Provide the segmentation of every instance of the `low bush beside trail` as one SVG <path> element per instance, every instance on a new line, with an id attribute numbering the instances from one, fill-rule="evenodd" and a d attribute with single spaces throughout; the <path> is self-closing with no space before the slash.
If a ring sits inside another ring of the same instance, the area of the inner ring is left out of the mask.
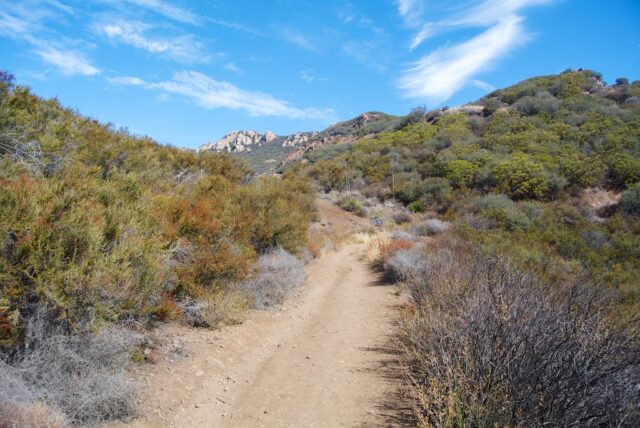
<path id="1" fill-rule="evenodd" d="M 45 310 L 39 308 L 28 321 L 24 346 L 15 349 L 0 362 L 0 427 L 6 427 L 59 427 L 69 425 L 95 425 L 114 418 L 125 419 L 137 414 L 134 387 L 125 374 L 124 369 L 131 361 L 132 353 L 140 341 L 140 336 L 125 328 L 108 325 L 103 326 L 96 332 L 91 331 L 69 332 L 48 315 Z"/>
<path id="2" fill-rule="evenodd" d="M 524 270 L 511 258 L 501 255 L 481 254 L 473 256 L 460 246 L 448 244 L 422 256 L 419 261 L 420 269 L 405 277 L 408 291 L 415 306 L 404 319 L 403 331 L 411 379 L 417 390 L 416 413 L 421 425 L 426 427 L 505 426 L 601 427 L 606 426 L 634 427 L 640 424 L 638 389 L 640 382 L 640 342 L 637 329 L 637 320 L 624 323 L 612 321 L 609 316 L 613 306 L 608 296 L 579 276 L 566 276 L 563 281 L 547 282 Z M 406 258 L 408 254 L 397 253 L 395 257 Z M 396 262 L 401 271 L 405 263 Z"/>
<path id="3" fill-rule="evenodd" d="M 290 295 L 293 290 L 302 284 L 305 278 L 304 267 L 300 260 L 281 248 L 277 248 L 259 257 L 257 268 L 253 275 L 238 286 L 248 294 L 255 308 L 262 309 L 281 303 Z"/>

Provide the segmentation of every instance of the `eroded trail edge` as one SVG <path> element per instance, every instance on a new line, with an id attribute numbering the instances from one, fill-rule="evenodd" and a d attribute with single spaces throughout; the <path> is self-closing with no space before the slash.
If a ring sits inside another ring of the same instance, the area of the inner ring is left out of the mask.
<path id="1" fill-rule="evenodd" d="M 173 363 L 165 361 L 153 367 L 143 369 L 143 416 L 129 424 L 133 426 L 281 427 L 286 426 L 377 426 L 401 425 L 399 412 L 386 405 L 398 393 L 400 381 L 395 374 L 398 359 L 389 343 L 395 332 L 396 306 L 400 303 L 392 287 L 384 284 L 363 258 L 365 243 L 349 244 L 310 263 L 307 269 L 307 280 L 294 297 L 277 309 L 253 312 L 245 323 L 213 332 L 169 325 L 169 333 L 186 346 L 187 357 Z"/>

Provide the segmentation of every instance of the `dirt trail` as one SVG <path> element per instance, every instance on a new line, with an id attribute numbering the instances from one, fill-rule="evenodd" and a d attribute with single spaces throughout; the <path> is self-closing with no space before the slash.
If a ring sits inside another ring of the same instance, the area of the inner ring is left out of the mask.
<path id="1" fill-rule="evenodd" d="M 307 282 L 291 300 L 275 310 L 254 312 L 245 323 L 214 332 L 174 326 L 170 333 L 187 345 L 188 356 L 172 364 L 164 362 L 146 369 L 140 376 L 147 385 L 144 389 L 143 402 L 144 416 L 126 426 L 156 427 L 160 426 L 251 427 L 390 426 L 400 425 L 400 414 L 385 404 L 398 392 L 398 381 L 393 375 L 395 357 L 387 346 L 389 338 L 393 333 L 394 306 L 399 303 L 393 288 L 379 283 L 379 279 L 363 258 L 364 244 L 346 244 L 343 248 L 315 260 L 307 267 Z M 322 221 L 328 228 L 334 223 L 345 226 L 358 220 L 320 200 Z"/>

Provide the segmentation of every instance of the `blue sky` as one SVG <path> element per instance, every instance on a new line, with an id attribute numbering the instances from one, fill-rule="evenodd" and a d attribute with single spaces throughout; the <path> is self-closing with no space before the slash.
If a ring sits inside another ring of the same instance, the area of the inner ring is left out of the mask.
<path id="1" fill-rule="evenodd" d="M 557 73 L 569 68 L 590 68 L 601 72 L 609 83 L 621 75 L 635 81 L 640 75 L 640 0 L 479 0 L 473 1 L 413 0 L 325 1 L 285 0 L 188 1 L 184 0 L 0 0 L 0 67 L 15 73 L 18 83 L 30 85 L 41 96 L 59 98 L 63 104 L 98 119 L 169 144 L 194 148 L 236 129 L 270 130 L 279 134 L 318 129 L 371 110 L 405 115 L 413 106 L 453 106 L 475 100 L 495 88 L 503 87 L 535 75 Z"/>

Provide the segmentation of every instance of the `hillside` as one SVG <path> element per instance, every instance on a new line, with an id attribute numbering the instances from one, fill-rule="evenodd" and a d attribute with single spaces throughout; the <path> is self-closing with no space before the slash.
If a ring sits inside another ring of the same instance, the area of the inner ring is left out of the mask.
<path id="1" fill-rule="evenodd" d="M 288 167 L 314 179 L 324 191 L 356 191 L 360 199 L 350 202 L 353 209 L 367 200 L 397 200 L 414 212 L 428 212 L 457 224 L 464 235 L 497 246 L 507 247 L 533 262 L 540 253 L 581 265 L 600 282 L 621 293 L 620 299 L 635 307 L 640 303 L 640 224 L 635 200 L 640 180 L 640 83 L 620 79 L 612 85 L 605 85 L 597 73 L 589 71 L 569 71 L 559 75 L 536 77 L 494 92 L 473 103 L 457 108 L 414 113 L 405 119 L 406 126 L 394 132 L 384 132 L 343 146 L 327 145 L 304 154 L 305 162 Z"/>
<path id="2" fill-rule="evenodd" d="M 360 138 L 395 129 L 401 122 L 402 118 L 377 112 L 367 112 L 353 119 L 333 125 L 322 131 L 300 132 L 284 136 L 279 136 L 267 131 L 263 134 L 252 130 L 231 132 L 215 143 L 208 143 L 201 146 L 198 151 L 230 153 L 246 162 L 258 173 L 275 172 L 287 163 L 301 158 L 305 153 L 326 145 L 350 143 Z"/>
<path id="3" fill-rule="evenodd" d="M 370 221 L 377 231 L 370 239 L 366 254 L 388 281 L 395 281 L 410 301 L 399 313 L 401 359 L 411 379 L 414 415 L 418 426 L 638 426 L 640 418 L 636 387 L 640 381 L 640 338 L 637 333 L 640 304 L 640 83 L 621 78 L 607 86 L 596 72 L 580 70 L 529 79 L 459 108 L 412 113 L 395 132 L 384 132 L 346 145 L 327 145 L 306 153 L 303 160 L 284 169 L 312 178 L 328 199 Z"/>

